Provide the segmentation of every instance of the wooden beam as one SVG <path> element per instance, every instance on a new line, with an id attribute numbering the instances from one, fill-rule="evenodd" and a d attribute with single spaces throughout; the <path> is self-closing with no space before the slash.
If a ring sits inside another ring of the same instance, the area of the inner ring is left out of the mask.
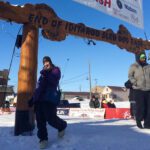
<path id="1" fill-rule="evenodd" d="M 28 101 L 33 95 L 33 93 L 35 89 L 37 74 L 37 68 L 38 48 L 38 28 L 35 27 L 30 25 L 31 24 L 25 24 L 23 28 L 23 38 L 21 50 L 20 65 L 18 77 L 18 84 L 17 103 L 16 113 L 15 130 L 15 135 L 18 135 L 23 133 L 24 132 L 29 131 L 33 123 L 33 114 L 31 109 L 30 111 L 28 105 Z"/>

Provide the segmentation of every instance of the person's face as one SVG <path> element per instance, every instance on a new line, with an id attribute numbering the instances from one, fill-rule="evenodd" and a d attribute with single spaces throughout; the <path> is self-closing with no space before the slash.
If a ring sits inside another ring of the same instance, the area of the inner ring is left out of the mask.
<path id="1" fill-rule="evenodd" d="M 44 61 L 44 69 L 45 69 L 49 70 L 51 67 L 50 63 L 48 62 L 50 61 L 46 61 L 45 63 Z"/>

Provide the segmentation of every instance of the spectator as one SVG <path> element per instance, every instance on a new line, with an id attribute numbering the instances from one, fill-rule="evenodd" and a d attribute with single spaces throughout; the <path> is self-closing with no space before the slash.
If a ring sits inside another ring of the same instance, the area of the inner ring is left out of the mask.
<path id="1" fill-rule="evenodd" d="M 100 103 L 98 98 L 96 97 L 94 96 L 96 95 L 93 95 L 91 101 L 90 99 L 90 104 L 89 104 L 91 108 L 99 108 L 100 107 Z"/>
<path id="2" fill-rule="evenodd" d="M 108 108 L 116 108 L 116 107 L 113 100 L 109 100 L 111 101 L 107 102 Z"/>
<path id="3" fill-rule="evenodd" d="M 128 75 L 130 81 L 134 90 L 133 98 L 136 102 L 136 121 L 137 127 L 142 128 L 143 128 L 142 121 L 144 121 L 144 128 L 146 128 L 150 129 L 150 66 L 147 62 L 146 59 L 146 55 L 144 52 L 140 52 L 142 53 L 136 55 L 136 63 L 132 64 L 130 67 Z"/>
<path id="4" fill-rule="evenodd" d="M 108 101 L 104 98 L 102 98 L 101 104 L 101 108 L 108 108 Z"/>

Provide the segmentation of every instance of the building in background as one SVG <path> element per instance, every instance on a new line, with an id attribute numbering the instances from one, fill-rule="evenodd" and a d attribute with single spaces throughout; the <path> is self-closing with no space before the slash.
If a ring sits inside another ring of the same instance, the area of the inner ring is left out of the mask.
<path id="1" fill-rule="evenodd" d="M 88 92 L 69 92 L 66 91 L 62 92 L 62 99 L 66 99 L 67 100 L 72 99 L 76 97 L 80 97 L 84 99 L 89 99 L 90 97 L 90 93 Z"/>
<path id="2" fill-rule="evenodd" d="M 96 86 L 92 88 L 92 95 L 94 95 L 100 98 L 100 99 L 104 98 L 109 101 L 112 100 L 114 100 L 116 102 L 121 102 L 128 101 L 129 90 L 124 87 L 114 86 Z M 62 95 L 62 99 L 66 99 L 69 100 L 75 97 L 82 97 L 84 99 L 89 99 L 90 95 L 90 93 L 88 92 L 63 92 Z"/>
<path id="3" fill-rule="evenodd" d="M 123 102 L 124 101 L 128 101 L 129 90 L 124 87 L 112 86 L 106 86 L 104 89 L 102 94 L 106 99 L 111 100 L 112 98 L 115 102 L 119 101 L 118 102 L 120 101 Z"/>
<path id="4" fill-rule="evenodd" d="M 124 87 L 114 86 L 97 86 L 92 88 L 92 93 L 98 94 L 102 100 L 102 98 L 104 98 L 109 101 L 112 100 L 116 101 L 114 102 L 119 102 L 128 101 L 129 90 Z"/>
<path id="5" fill-rule="evenodd" d="M 7 69 L 3 69 L 5 70 L 1 70 L 0 73 L 0 106 L 1 108 L 4 103 L 6 99 L 7 101 L 10 97 L 13 98 L 14 94 L 14 89 L 13 88 L 15 87 L 8 85 L 7 84 L 8 73 L 9 73 Z"/>
<path id="6" fill-rule="evenodd" d="M 96 86 L 92 88 L 92 94 L 93 94 L 101 99 L 102 98 L 102 94 L 103 92 L 104 86 Z"/>

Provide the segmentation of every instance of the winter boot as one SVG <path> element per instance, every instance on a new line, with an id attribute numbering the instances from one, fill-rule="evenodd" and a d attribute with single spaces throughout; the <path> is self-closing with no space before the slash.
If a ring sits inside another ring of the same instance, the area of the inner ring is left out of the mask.
<path id="1" fill-rule="evenodd" d="M 65 129 L 63 130 L 58 132 L 58 137 L 60 138 L 64 137 L 65 133 Z"/>
<path id="2" fill-rule="evenodd" d="M 58 137 L 60 138 L 64 137 L 65 133 L 65 130 L 67 126 L 67 122 L 64 121 L 64 128 L 62 130 L 58 130 Z"/>
<path id="3" fill-rule="evenodd" d="M 40 149 L 46 149 L 48 145 L 48 141 L 47 140 L 43 140 L 41 141 L 40 142 Z"/>

